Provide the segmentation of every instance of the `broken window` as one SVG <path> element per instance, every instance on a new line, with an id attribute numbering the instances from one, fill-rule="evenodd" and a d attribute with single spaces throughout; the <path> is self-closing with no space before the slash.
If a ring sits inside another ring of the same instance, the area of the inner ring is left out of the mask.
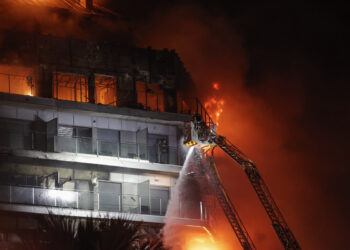
<path id="1" fill-rule="evenodd" d="M 74 101 L 81 102 L 88 102 L 88 77 L 82 75 L 66 73 L 59 73 L 55 72 L 53 75 L 53 94 L 54 98 L 64 100 Z"/>
<path id="2" fill-rule="evenodd" d="M 0 92 L 15 94 L 26 95 L 34 95 L 34 86 L 35 81 L 34 76 L 34 71 L 32 68 L 17 66 L 4 65 L 0 65 Z"/>
<path id="3" fill-rule="evenodd" d="M 116 106 L 117 100 L 117 78 L 112 76 L 95 75 L 95 87 L 96 99 L 96 103 L 99 104 L 109 105 Z"/>
<path id="4" fill-rule="evenodd" d="M 148 84 L 140 82 L 137 82 L 136 85 L 137 97 L 137 101 L 143 108 L 147 110 L 158 111 L 164 112 L 164 94 L 159 85 L 155 84 Z"/>

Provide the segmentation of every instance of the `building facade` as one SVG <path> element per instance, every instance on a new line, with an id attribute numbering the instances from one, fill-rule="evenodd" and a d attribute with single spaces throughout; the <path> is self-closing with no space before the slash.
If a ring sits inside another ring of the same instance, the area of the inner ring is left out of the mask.
<path id="1" fill-rule="evenodd" d="M 32 213 L 43 214 L 50 212 L 61 215 L 82 217 L 91 216 L 96 218 L 117 217 L 122 214 L 131 214 L 132 219 L 156 225 L 163 224 L 170 197 L 185 158 L 186 152 L 182 142 L 184 122 L 191 120 L 189 92 L 194 88 L 190 77 L 175 51 L 146 49 L 116 46 L 108 43 L 100 43 L 33 33 L 23 33 L 4 31 L 0 55 L 0 210 L 24 214 Z M 196 201 L 195 208 L 199 211 L 186 218 L 186 212 L 179 212 L 178 218 L 187 220 L 187 224 L 202 225 L 207 217 L 206 207 L 200 201 Z M 21 219 L 17 215 L 14 220 Z"/>

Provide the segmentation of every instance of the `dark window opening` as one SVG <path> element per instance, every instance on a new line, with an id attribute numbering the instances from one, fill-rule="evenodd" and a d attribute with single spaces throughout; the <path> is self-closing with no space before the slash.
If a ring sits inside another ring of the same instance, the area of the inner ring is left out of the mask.
<path id="1" fill-rule="evenodd" d="M 102 104 L 106 105 L 117 106 L 117 78 L 112 76 L 95 75 L 95 91 L 96 99 L 95 99 L 97 104 Z"/>
<path id="2" fill-rule="evenodd" d="M 164 112 L 164 94 L 159 85 L 155 84 L 148 84 L 141 82 L 137 82 L 136 84 L 137 98 L 137 102 L 141 105 L 143 109 L 155 111 L 159 111 Z"/>
<path id="3" fill-rule="evenodd" d="M 66 73 L 59 73 L 55 72 L 57 73 L 53 73 L 53 94 L 54 98 L 64 100 L 74 101 L 81 102 L 88 102 L 88 78 L 83 75 L 72 74 Z"/>

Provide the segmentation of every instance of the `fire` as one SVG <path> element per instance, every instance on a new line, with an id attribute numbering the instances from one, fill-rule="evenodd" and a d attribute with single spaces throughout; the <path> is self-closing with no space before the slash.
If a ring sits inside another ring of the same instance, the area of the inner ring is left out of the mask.
<path id="1" fill-rule="evenodd" d="M 222 250 L 227 249 L 221 245 L 219 242 L 215 241 L 212 235 L 209 230 L 205 227 L 201 226 L 189 226 L 188 224 L 187 228 L 191 229 L 192 230 L 187 230 L 186 233 L 184 237 L 185 239 L 185 243 L 183 247 L 184 250 Z"/>
<path id="2" fill-rule="evenodd" d="M 221 241 L 216 240 L 211 233 L 205 226 L 187 225 L 176 224 L 172 224 L 168 229 L 168 233 L 165 241 L 167 246 L 174 250 L 226 250 L 233 248 L 226 243 Z"/>
<path id="3" fill-rule="evenodd" d="M 219 83 L 215 82 L 212 84 L 213 89 L 218 90 L 219 90 Z"/>
<path id="4" fill-rule="evenodd" d="M 215 82 L 211 84 L 214 91 L 214 96 L 212 97 L 207 101 L 206 101 L 204 105 L 206 109 L 212 117 L 212 118 L 218 127 L 219 126 L 219 122 L 221 115 L 223 112 L 223 107 L 225 103 L 225 101 L 217 96 L 217 92 L 220 88 L 220 86 L 218 82 Z"/>
<path id="5" fill-rule="evenodd" d="M 206 238 L 202 237 L 194 237 L 194 238 L 188 241 L 185 249 L 190 250 L 220 250 L 220 248 L 218 248 L 214 242 L 212 242 Z"/>

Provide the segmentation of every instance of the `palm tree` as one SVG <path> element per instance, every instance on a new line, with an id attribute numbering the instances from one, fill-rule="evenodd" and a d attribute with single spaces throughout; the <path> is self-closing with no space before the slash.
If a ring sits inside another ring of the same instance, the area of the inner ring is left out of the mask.
<path id="1" fill-rule="evenodd" d="M 134 221 L 125 216 L 116 218 L 94 219 L 90 217 L 84 218 L 65 217 L 56 215 L 50 213 L 47 215 L 37 217 L 38 227 L 37 233 L 38 237 L 32 237 L 25 233 L 19 234 L 22 241 L 23 249 L 34 250 L 84 250 L 127 250 L 131 249 L 150 250 L 159 250 L 164 249 L 160 239 L 153 236 L 140 234 L 140 227 L 142 223 Z"/>

